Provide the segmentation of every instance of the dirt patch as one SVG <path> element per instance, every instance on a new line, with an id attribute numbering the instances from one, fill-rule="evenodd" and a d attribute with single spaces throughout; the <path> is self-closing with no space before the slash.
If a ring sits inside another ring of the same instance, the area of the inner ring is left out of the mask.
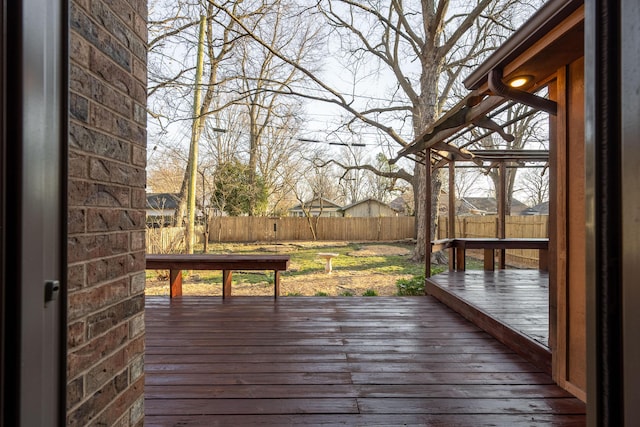
<path id="1" fill-rule="evenodd" d="M 358 257 L 381 256 L 392 256 L 390 255 L 403 256 L 408 255 L 412 252 L 409 249 L 402 247 L 387 245 L 367 245 L 367 246 L 355 251 L 352 251 L 348 253 L 351 256 Z"/>

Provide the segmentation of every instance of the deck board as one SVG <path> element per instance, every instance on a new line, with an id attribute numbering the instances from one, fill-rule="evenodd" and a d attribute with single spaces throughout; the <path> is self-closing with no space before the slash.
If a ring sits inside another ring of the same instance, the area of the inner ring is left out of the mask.
<path id="1" fill-rule="evenodd" d="M 507 269 L 492 271 L 473 270 L 445 272 L 429 278 L 427 282 L 427 292 L 489 333 L 542 368 L 547 372 L 551 372 L 551 353 L 548 346 L 549 334 L 549 280 L 547 272 L 536 270 Z"/>
<path id="2" fill-rule="evenodd" d="M 239 297 L 228 299 L 193 297 L 148 297 L 146 303 L 145 426 L 286 425 L 545 425 L 552 423 L 566 425 L 584 425 L 585 405 L 556 386 L 547 374 L 433 298 L 288 297 L 275 300 L 268 297 Z"/>

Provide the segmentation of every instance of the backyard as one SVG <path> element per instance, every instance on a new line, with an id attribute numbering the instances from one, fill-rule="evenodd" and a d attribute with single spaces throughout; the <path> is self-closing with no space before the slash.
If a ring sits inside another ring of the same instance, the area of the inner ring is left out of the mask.
<path id="1" fill-rule="evenodd" d="M 408 241 L 383 243 L 317 242 L 281 242 L 277 244 L 210 244 L 207 252 L 220 254 L 265 253 L 287 254 L 292 257 L 288 271 L 282 273 L 280 290 L 281 296 L 382 296 L 399 295 L 398 280 L 403 286 L 404 294 L 411 293 L 417 284 L 424 280 L 419 277 L 424 275 L 424 264 L 411 262 L 410 255 L 415 243 Z M 268 296 L 273 294 L 273 272 L 234 272 L 232 289 L 233 295 L 259 295 Z M 222 275 L 221 271 L 193 271 L 184 275 L 183 289 L 184 295 L 205 295 L 220 296 Z M 147 274 L 146 295 L 169 295 L 168 272 L 148 270 Z M 332 261 L 332 273 L 325 273 L 325 260 L 319 257 L 318 253 L 333 253 L 338 254 Z M 438 266 L 439 271 L 444 270 L 446 266 Z"/>

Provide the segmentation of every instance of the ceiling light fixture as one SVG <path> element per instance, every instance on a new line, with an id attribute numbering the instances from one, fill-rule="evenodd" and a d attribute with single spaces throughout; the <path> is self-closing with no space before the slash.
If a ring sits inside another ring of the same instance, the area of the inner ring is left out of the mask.
<path id="1" fill-rule="evenodd" d="M 513 88 L 519 88 L 523 87 L 527 85 L 533 80 L 533 76 L 529 75 L 525 75 L 521 76 L 518 76 L 510 80 L 509 79 L 508 85 Z"/>

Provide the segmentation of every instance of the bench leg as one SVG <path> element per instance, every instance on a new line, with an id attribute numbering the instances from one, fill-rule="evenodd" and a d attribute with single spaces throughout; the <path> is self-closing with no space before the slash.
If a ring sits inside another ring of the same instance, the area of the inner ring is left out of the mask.
<path id="1" fill-rule="evenodd" d="M 280 290 L 279 286 L 280 284 L 280 271 L 276 270 L 274 270 L 274 298 L 276 298 L 279 296 Z"/>
<path id="2" fill-rule="evenodd" d="M 170 296 L 171 298 L 175 297 L 182 296 L 182 270 L 170 270 Z"/>
<path id="3" fill-rule="evenodd" d="M 452 272 L 456 270 L 456 261 L 455 256 L 456 253 L 455 248 L 449 248 L 448 251 L 449 255 L 448 256 L 448 267 L 450 272 Z"/>
<path id="4" fill-rule="evenodd" d="M 465 259 L 466 253 L 465 248 L 459 247 L 457 248 L 456 249 L 456 265 L 457 271 L 465 271 L 466 266 L 465 263 Z"/>
<path id="5" fill-rule="evenodd" d="M 487 271 L 494 271 L 495 269 L 495 254 L 494 249 L 484 249 L 484 270 Z"/>
<path id="6" fill-rule="evenodd" d="M 228 296 L 230 297 L 232 293 L 231 292 L 232 274 L 232 270 L 223 270 L 223 282 L 222 295 L 223 299 Z"/>

